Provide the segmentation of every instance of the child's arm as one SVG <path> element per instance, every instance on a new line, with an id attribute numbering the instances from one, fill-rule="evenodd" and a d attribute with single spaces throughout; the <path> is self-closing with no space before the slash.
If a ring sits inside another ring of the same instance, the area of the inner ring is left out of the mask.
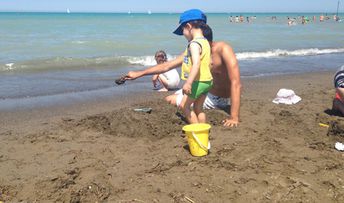
<path id="1" fill-rule="evenodd" d="M 200 62 L 201 46 L 197 43 L 190 43 L 189 48 L 191 55 L 192 64 L 193 64 L 188 78 L 185 83 L 183 87 L 183 92 L 186 94 L 190 94 L 191 92 L 191 87 L 193 82 L 197 76 L 199 72 L 200 66 Z"/>

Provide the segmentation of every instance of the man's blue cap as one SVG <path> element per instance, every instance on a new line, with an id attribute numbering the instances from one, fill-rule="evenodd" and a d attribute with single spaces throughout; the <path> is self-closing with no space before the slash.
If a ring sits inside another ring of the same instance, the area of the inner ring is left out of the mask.
<path id="1" fill-rule="evenodd" d="M 201 10 L 197 9 L 191 9 L 186 11 L 181 14 L 179 22 L 179 26 L 178 27 L 173 33 L 177 35 L 183 35 L 183 27 L 187 22 L 195 20 L 199 20 L 205 22 L 206 24 L 207 20 L 206 16 Z"/>

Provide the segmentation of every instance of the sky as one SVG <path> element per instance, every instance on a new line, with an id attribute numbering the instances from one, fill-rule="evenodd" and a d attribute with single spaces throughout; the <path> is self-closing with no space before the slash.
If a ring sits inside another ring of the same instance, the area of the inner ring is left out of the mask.
<path id="1" fill-rule="evenodd" d="M 198 8 L 206 12 L 336 12 L 338 0 L 257 0 L 0 0 L 0 11 L 29 11 L 64 12 L 68 9 L 72 12 L 144 12 L 151 11 L 152 13 L 157 12 L 181 12 L 193 8 Z M 344 12 L 344 0 L 341 0 L 340 5 L 340 12 Z"/>

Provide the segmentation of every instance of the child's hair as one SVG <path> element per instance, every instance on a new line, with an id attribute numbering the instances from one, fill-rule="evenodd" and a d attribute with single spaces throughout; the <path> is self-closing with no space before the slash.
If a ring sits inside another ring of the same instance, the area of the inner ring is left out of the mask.
<path id="1" fill-rule="evenodd" d="M 197 20 L 196 20 L 188 22 L 192 25 L 192 27 L 201 29 L 205 38 L 210 42 L 214 41 L 213 40 L 213 35 L 212 30 L 209 25 L 208 25 L 203 21 Z"/>

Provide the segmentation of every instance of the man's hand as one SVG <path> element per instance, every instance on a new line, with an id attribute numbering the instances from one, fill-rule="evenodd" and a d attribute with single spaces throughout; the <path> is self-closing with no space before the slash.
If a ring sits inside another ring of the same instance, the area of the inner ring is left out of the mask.
<path id="1" fill-rule="evenodd" d="M 223 125 L 223 126 L 228 127 L 237 127 L 239 123 L 239 119 L 238 118 L 234 118 L 230 117 L 222 121 Z"/>
<path id="2" fill-rule="evenodd" d="M 183 88 L 183 94 L 191 94 L 191 88 L 192 88 L 190 84 L 186 82 L 183 86 L 182 90 Z"/>

